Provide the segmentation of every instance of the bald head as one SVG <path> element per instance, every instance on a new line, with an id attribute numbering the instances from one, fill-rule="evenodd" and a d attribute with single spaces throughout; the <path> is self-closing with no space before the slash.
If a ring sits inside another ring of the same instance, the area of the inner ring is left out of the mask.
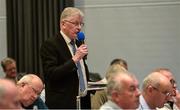
<path id="1" fill-rule="evenodd" d="M 142 87 L 144 91 L 149 85 L 157 86 L 161 85 L 159 84 L 160 82 L 160 78 L 162 75 L 157 73 L 158 72 L 154 72 L 150 74 L 143 80 L 143 86 Z M 163 76 L 163 77 L 164 77 L 165 76 Z"/>
<path id="2" fill-rule="evenodd" d="M 158 72 L 154 72 L 150 74 L 144 79 L 143 84 L 143 90 L 144 90 L 150 85 L 154 87 L 157 87 L 158 88 L 162 86 L 163 85 L 167 85 L 168 88 L 170 83 L 168 79 L 168 78 Z"/>
<path id="3" fill-rule="evenodd" d="M 160 108 L 164 106 L 164 103 L 166 103 L 170 97 L 172 92 L 172 86 L 168 78 L 158 72 L 153 72 L 151 73 L 144 79 L 143 84 L 143 89 L 142 94 L 148 105 L 151 109 L 156 109 L 154 108 L 158 107 Z M 156 99 L 158 100 L 154 100 L 155 99 Z M 157 98 L 158 96 L 158 99 Z"/>
<path id="4" fill-rule="evenodd" d="M 26 83 L 33 85 L 37 85 L 36 84 L 40 86 L 44 86 L 43 85 L 43 82 L 42 81 L 37 75 L 33 74 L 26 74 L 28 75 L 24 75 L 17 83 L 17 84 Z M 41 88 L 42 88 L 43 87 L 41 87 Z"/>
<path id="5" fill-rule="evenodd" d="M 120 108 L 125 109 L 134 109 L 138 107 L 139 103 L 139 98 L 140 92 L 138 88 L 138 82 L 134 75 L 131 74 L 127 72 L 123 72 L 117 71 L 108 79 L 107 89 L 107 93 L 109 100 L 111 100 L 117 104 Z M 127 100 L 124 100 L 125 99 Z"/>
<path id="6" fill-rule="evenodd" d="M 17 85 L 19 93 L 21 103 L 26 107 L 30 105 L 37 99 L 41 92 L 43 88 L 43 83 L 41 79 L 37 76 L 33 74 L 28 74 L 24 76 L 17 82 Z"/>
<path id="7" fill-rule="evenodd" d="M 172 96 L 176 97 L 174 96 L 176 96 L 176 91 L 177 87 L 175 79 L 171 71 L 169 70 L 171 69 L 165 68 L 158 68 L 155 70 L 154 71 L 159 73 L 163 75 L 168 78 L 173 88 L 171 89 L 173 89 Z M 174 99 L 169 99 L 172 100 Z"/>
<path id="8" fill-rule="evenodd" d="M 171 69 L 165 68 L 159 68 L 153 71 L 156 72 L 157 72 L 163 75 L 168 78 L 171 83 L 176 90 L 176 88 L 177 87 L 175 79 L 171 71 L 169 70 Z"/>
<path id="9" fill-rule="evenodd" d="M 11 81 L 6 79 L 0 79 L 0 109 L 19 109 L 21 108 L 18 97 L 16 96 L 18 96 L 18 92 L 15 84 L 13 84 L 15 83 Z"/>

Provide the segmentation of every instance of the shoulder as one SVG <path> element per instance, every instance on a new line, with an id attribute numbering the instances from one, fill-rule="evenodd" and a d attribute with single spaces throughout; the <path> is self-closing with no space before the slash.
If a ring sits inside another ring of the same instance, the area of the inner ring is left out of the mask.
<path id="1" fill-rule="evenodd" d="M 62 35 L 58 33 L 59 34 L 57 34 L 54 36 L 50 37 L 46 40 L 45 41 L 44 43 L 54 43 L 62 40 L 63 39 Z"/>
<path id="2" fill-rule="evenodd" d="M 45 50 L 54 48 L 59 47 L 59 44 L 60 46 L 63 42 L 63 36 L 62 38 L 61 34 L 57 34 L 57 35 L 50 37 L 43 42 L 41 46 L 41 50 L 45 49 Z M 64 42 L 65 42 L 65 41 L 64 40 Z"/>
<path id="3" fill-rule="evenodd" d="M 35 101 L 34 103 L 27 107 L 24 108 L 26 109 L 48 109 L 48 108 L 41 98 L 39 96 Z"/>
<path id="4" fill-rule="evenodd" d="M 38 97 L 36 101 L 35 101 L 33 105 L 36 106 L 37 106 L 38 109 L 48 109 L 46 105 L 40 97 Z"/>
<path id="5" fill-rule="evenodd" d="M 121 110 L 121 109 L 118 105 L 113 102 L 109 100 L 110 101 L 108 101 L 103 105 L 101 106 L 100 110 L 118 110 L 116 109 Z"/>

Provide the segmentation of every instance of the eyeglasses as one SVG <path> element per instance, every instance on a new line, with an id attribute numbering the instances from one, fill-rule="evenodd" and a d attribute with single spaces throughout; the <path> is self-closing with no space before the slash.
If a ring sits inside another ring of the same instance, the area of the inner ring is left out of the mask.
<path id="1" fill-rule="evenodd" d="M 84 25 L 84 23 L 72 22 L 73 21 L 63 20 L 66 22 L 73 24 L 75 26 L 79 26 L 83 27 Z"/>
<path id="2" fill-rule="evenodd" d="M 6 69 L 7 72 L 10 72 L 16 70 L 16 67 L 14 67 Z"/>
<path id="3" fill-rule="evenodd" d="M 41 90 L 40 92 L 34 88 L 31 84 L 25 83 L 32 89 L 33 93 L 35 93 L 38 97 L 41 93 Z"/>
<path id="4" fill-rule="evenodd" d="M 176 85 L 176 81 L 173 79 L 171 79 L 170 82 L 174 87 Z"/>
<path id="5" fill-rule="evenodd" d="M 152 86 L 152 88 L 158 91 L 163 94 L 167 97 L 171 96 L 172 94 L 169 92 L 165 91 L 163 92 L 161 91 L 157 88 Z"/>

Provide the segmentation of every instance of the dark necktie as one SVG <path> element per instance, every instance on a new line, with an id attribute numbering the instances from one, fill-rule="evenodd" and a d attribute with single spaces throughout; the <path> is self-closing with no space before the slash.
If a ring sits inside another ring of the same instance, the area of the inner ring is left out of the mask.
<path id="1" fill-rule="evenodd" d="M 78 73 L 79 77 L 79 81 L 80 91 L 83 92 L 84 92 L 85 88 L 85 82 L 83 76 L 82 68 L 81 67 L 80 62 L 81 61 L 77 62 Z M 72 40 L 70 43 L 72 47 L 73 53 L 74 55 L 76 51 L 75 42 Z"/>

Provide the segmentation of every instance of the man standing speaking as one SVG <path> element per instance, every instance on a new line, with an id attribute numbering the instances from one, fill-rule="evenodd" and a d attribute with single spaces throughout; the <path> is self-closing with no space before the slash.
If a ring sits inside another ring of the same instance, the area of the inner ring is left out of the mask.
<path id="1" fill-rule="evenodd" d="M 84 97 L 81 98 L 81 108 L 86 109 L 90 109 L 90 95 L 88 94 L 86 95 L 87 82 L 88 78 L 88 71 L 87 64 L 86 66 L 84 55 L 85 57 L 88 53 L 87 45 L 80 42 L 76 40 L 77 36 L 77 33 L 81 31 L 82 26 L 84 25 L 83 20 L 84 15 L 83 14 L 79 9 L 72 7 L 66 7 L 61 14 L 60 21 L 60 32 L 58 35 L 54 36 L 51 37 L 44 42 L 41 47 L 40 53 L 42 61 L 43 67 L 43 74 L 45 83 L 46 101 L 48 108 L 53 109 L 63 108 L 64 109 L 75 109 L 76 107 L 76 97 L 80 95 Z"/>

